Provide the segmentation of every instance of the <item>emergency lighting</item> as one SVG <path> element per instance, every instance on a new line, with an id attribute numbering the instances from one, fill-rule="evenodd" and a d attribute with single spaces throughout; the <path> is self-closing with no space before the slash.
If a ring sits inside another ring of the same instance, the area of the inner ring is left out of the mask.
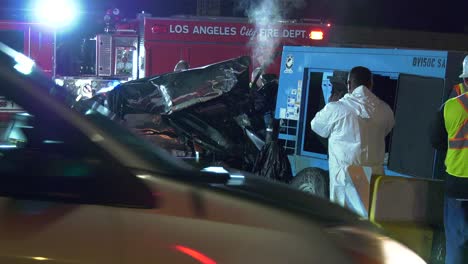
<path id="1" fill-rule="evenodd" d="M 311 31 L 309 35 L 309 38 L 313 40 L 323 40 L 324 37 L 324 33 L 321 31 Z"/>
<path id="2" fill-rule="evenodd" d="M 59 78 L 55 79 L 55 81 L 56 85 L 60 86 L 64 86 L 65 83 L 63 79 L 57 79 Z"/>
<path id="3" fill-rule="evenodd" d="M 33 9 L 35 13 L 35 16 L 38 21 L 46 24 L 56 28 L 59 27 L 65 27 L 69 25 L 77 18 L 79 10 L 77 0 L 36 0 Z"/>
<path id="4" fill-rule="evenodd" d="M 32 73 L 35 62 L 21 53 L 17 53 L 17 54 L 14 58 L 15 62 L 17 63 L 14 67 L 16 70 L 25 75 L 28 75 Z"/>

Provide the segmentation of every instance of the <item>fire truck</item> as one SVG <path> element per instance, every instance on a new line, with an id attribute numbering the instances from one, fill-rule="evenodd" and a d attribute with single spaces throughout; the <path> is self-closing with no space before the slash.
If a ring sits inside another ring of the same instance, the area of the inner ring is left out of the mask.
<path id="1" fill-rule="evenodd" d="M 135 19 L 125 20 L 118 20 L 119 9 L 114 9 L 107 12 L 104 17 L 105 25 L 104 33 L 97 34 L 94 38 L 83 40 L 81 50 L 88 59 L 81 61 L 80 70 L 60 76 L 65 63 L 74 63 L 68 58 L 60 60 L 60 52 L 54 59 L 54 31 L 40 24 L 11 21 L 0 22 L 0 39 L 35 60 L 38 65 L 52 76 L 56 74 L 53 66 L 57 66 L 58 80 L 72 90 L 78 90 L 88 83 L 95 90 L 114 85 L 120 82 L 171 72 L 179 61 L 183 60 L 192 68 L 206 65 L 240 56 L 251 55 L 254 67 L 269 65 L 265 68 L 266 72 L 278 74 L 280 66 L 280 57 L 273 54 L 279 54 L 283 45 L 304 46 L 322 46 L 327 44 L 330 25 L 320 20 L 300 20 L 280 21 L 262 26 L 250 23 L 247 19 L 235 18 L 180 16 L 166 18 L 158 17 L 142 12 Z M 78 53 L 74 48 L 65 52 Z"/>
<path id="2" fill-rule="evenodd" d="M 325 24 L 318 20 L 290 21 L 281 21 L 263 26 L 251 24 L 246 19 L 232 18 L 179 16 L 168 18 L 156 18 L 141 12 L 136 19 L 117 25 L 114 33 L 97 36 L 97 53 L 98 75 L 120 75 L 119 66 L 122 59 L 123 50 L 132 51 L 131 57 L 139 64 L 133 77 L 140 78 L 170 72 L 178 61 L 184 60 L 193 68 L 244 55 L 251 55 L 254 63 L 258 65 L 270 59 L 264 57 L 281 50 L 283 45 L 306 46 L 322 46 L 326 44 L 328 35 L 329 24 Z M 267 70 L 273 73 L 279 73 L 280 61 L 279 55 Z"/>

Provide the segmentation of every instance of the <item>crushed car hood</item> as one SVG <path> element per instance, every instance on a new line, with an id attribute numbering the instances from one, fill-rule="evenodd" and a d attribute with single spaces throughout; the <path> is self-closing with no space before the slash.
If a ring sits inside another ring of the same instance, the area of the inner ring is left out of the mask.
<path id="1" fill-rule="evenodd" d="M 152 77 L 127 82 L 119 85 L 110 91 L 106 91 L 105 96 L 107 98 L 110 111 L 114 113 L 123 115 L 128 114 L 146 113 L 153 114 L 168 114 L 218 97 L 234 88 L 238 83 L 239 76 L 248 73 L 250 62 L 250 58 L 247 56 L 237 58 L 201 67 L 178 72 L 174 72 Z"/>

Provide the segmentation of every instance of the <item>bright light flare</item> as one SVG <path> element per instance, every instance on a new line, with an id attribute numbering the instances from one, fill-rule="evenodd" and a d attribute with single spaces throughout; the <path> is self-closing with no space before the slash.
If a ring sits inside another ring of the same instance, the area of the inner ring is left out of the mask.
<path id="1" fill-rule="evenodd" d="M 309 35 L 309 38 L 313 40 L 323 40 L 324 37 L 324 33 L 321 31 L 311 31 Z"/>
<path id="2" fill-rule="evenodd" d="M 34 65 L 35 65 L 34 61 L 24 55 L 18 52 L 14 58 L 17 64 L 14 67 L 15 69 L 23 74 L 28 75 L 32 73 Z"/>
<path id="3" fill-rule="evenodd" d="M 59 86 L 64 86 L 65 83 L 63 79 L 57 79 L 59 78 L 55 79 L 55 83 Z"/>
<path id="4" fill-rule="evenodd" d="M 34 9 L 36 19 L 40 22 L 57 28 L 60 27 L 65 27 L 71 24 L 78 17 L 79 9 L 77 2 L 77 0 L 37 0 L 33 6 L 33 11 Z"/>
<path id="5" fill-rule="evenodd" d="M 330 229 L 332 237 L 342 246 L 358 260 L 358 263 L 374 263 L 397 264 L 403 263 L 422 264 L 427 264 L 424 260 L 413 251 L 402 244 L 388 237 L 369 231 L 353 227 L 345 227 L 337 227 Z"/>
<path id="6" fill-rule="evenodd" d="M 50 260 L 48 258 L 42 257 L 32 257 L 33 260 L 42 261 Z"/>
<path id="7" fill-rule="evenodd" d="M 228 173 L 228 171 L 222 167 L 212 166 L 211 167 L 207 167 L 201 170 L 203 172 L 207 172 L 218 173 L 222 174 L 224 173 Z"/>
<path id="8" fill-rule="evenodd" d="M 0 51 L 4 52 L 6 54 L 14 59 L 16 63 L 14 66 L 15 69 L 21 73 L 27 75 L 31 74 L 33 70 L 35 63 L 34 61 L 23 54 L 18 52 L 11 48 L 0 42 Z"/>

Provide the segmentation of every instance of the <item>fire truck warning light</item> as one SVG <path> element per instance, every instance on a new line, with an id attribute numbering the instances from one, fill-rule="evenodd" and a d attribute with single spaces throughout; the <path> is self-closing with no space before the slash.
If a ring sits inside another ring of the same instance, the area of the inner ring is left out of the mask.
<path id="1" fill-rule="evenodd" d="M 321 31 L 311 31 L 309 35 L 309 38 L 313 40 L 323 40 L 324 37 L 324 33 Z"/>

